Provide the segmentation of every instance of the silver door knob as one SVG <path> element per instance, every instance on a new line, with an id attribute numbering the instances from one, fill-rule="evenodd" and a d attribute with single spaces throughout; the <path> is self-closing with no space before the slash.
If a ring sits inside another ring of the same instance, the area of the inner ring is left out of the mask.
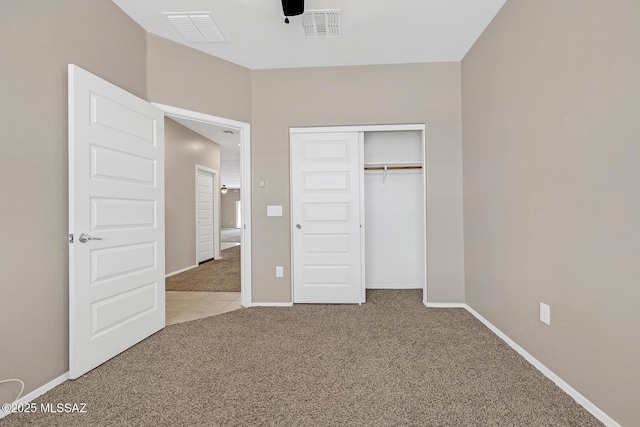
<path id="1" fill-rule="evenodd" d="M 87 233 L 81 233 L 81 234 L 78 239 L 81 243 L 85 243 L 91 240 L 103 240 L 100 238 L 93 237 Z"/>
<path id="2" fill-rule="evenodd" d="M 299 229 L 301 229 L 302 228 L 300 224 L 296 224 L 296 228 Z"/>

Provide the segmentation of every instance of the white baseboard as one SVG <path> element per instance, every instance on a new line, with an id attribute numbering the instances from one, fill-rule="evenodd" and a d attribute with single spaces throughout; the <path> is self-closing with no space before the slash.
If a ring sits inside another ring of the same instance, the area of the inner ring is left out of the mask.
<path id="1" fill-rule="evenodd" d="M 466 309 L 467 305 L 463 303 L 431 303 L 427 302 L 426 301 L 425 306 L 429 308 L 462 308 Z"/>
<path id="2" fill-rule="evenodd" d="M 605 425 L 609 427 L 620 427 L 620 425 L 594 404 L 567 383 L 533 356 L 517 344 L 511 339 L 467 304 L 463 304 L 465 309 L 474 316 L 511 347 L 548 378 L 552 381 L 579 404 Z"/>
<path id="3" fill-rule="evenodd" d="M 250 305 L 250 307 L 291 307 L 293 306 L 293 302 L 285 303 L 277 303 L 259 302 L 255 302 Z"/>
<path id="4" fill-rule="evenodd" d="M 423 289 L 424 285 L 421 284 L 409 285 L 377 284 L 367 284 L 364 289 L 385 289 L 389 290 L 398 289 Z"/>
<path id="5" fill-rule="evenodd" d="M 24 404 L 28 403 L 50 390 L 63 383 L 69 379 L 69 372 L 67 372 L 62 375 L 45 384 L 37 389 L 23 396 L 16 401 L 15 404 Z M 1 410 L 0 411 L 0 419 L 10 414 Z"/>
<path id="6" fill-rule="evenodd" d="M 187 271 L 194 268 L 198 267 L 198 265 L 193 265 L 188 267 L 169 273 L 165 275 L 165 278 Z"/>

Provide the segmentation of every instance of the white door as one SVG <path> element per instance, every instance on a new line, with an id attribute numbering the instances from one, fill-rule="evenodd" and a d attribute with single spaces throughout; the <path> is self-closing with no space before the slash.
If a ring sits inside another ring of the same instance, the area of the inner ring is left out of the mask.
<path id="1" fill-rule="evenodd" d="M 337 133 L 309 133 L 291 134 L 292 231 L 293 293 L 293 303 L 360 303 L 362 298 L 361 255 L 359 142 L 358 131 Z"/>
<path id="2" fill-rule="evenodd" d="M 74 65 L 69 65 L 69 232 L 74 238 L 70 244 L 69 335 L 70 378 L 76 378 L 159 330 L 165 326 L 164 181 L 164 115 L 156 107 Z"/>
<path id="3" fill-rule="evenodd" d="M 197 262 L 199 263 L 214 258 L 214 230 L 213 199 L 214 177 L 213 173 L 198 169 L 196 179 L 196 201 L 197 231 L 196 235 L 197 241 Z"/>

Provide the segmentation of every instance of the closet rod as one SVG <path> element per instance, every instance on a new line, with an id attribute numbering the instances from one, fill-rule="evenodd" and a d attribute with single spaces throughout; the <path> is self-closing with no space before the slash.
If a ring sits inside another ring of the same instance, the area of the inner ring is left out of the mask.
<path id="1" fill-rule="evenodd" d="M 375 166 L 377 167 L 366 167 L 363 169 L 368 170 L 390 170 L 409 169 L 422 169 L 422 166 L 386 166 L 388 167 L 380 166 L 381 167 Z"/>

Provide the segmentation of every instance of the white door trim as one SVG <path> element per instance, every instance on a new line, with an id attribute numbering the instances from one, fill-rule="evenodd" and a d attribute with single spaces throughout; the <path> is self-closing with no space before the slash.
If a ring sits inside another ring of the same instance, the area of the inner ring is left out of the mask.
<path id="1" fill-rule="evenodd" d="M 241 197 L 243 224 L 241 236 L 241 305 L 249 308 L 252 304 L 251 247 L 251 145 L 251 133 L 250 124 L 207 114 L 152 102 L 152 104 L 164 111 L 166 116 L 189 119 L 232 129 L 238 132 L 241 143 Z"/>
<path id="2" fill-rule="evenodd" d="M 211 174 L 213 178 L 212 203 L 213 201 L 213 245 L 214 253 L 213 258 L 218 259 L 221 257 L 220 252 L 220 191 L 219 193 L 220 184 L 219 171 L 207 167 L 202 165 L 196 164 L 195 167 L 195 186 L 194 190 L 196 194 L 195 207 L 195 224 L 196 256 L 195 265 L 199 265 L 198 256 L 198 244 L 197 240 L 198 224 L 197 180 L 199 171 Z"/>
<path id="3" fill-rule="evenodd" d="M 426 131 L 426 124 L 398 124 L 396 125 L 364 125 L 342 126 L 312 127 L 294 127 L 290 128 L 290 134 L 307 133 L 318 133 L 341 132 L 363 132 L 386 131 Z"/>
<path id="4" fill-rule="evenodd" d="M 398 124 L 394 125 L 370 125 L 311 127 L 293 127 L 289 129 L 289 143 L 291 143 L 291 134 L 313 133 L 354 132 L 413 131 L 422 131 L 422 148 L 423 180 L 424 226 L 424 243 L 425 263 L 423 295 L 423 303 L 428 305 L 428 277 L 429 267 L 428 244 L 428 233 L 429 227 L 427 206 L 429 201 L 428 181 L 427 152 L 426 129 L 426 124 Z M 365 299 L 365 291 L 364 273 L 362 277 L 362 287 L 363 303 Z M 362 244 L 361 256 L 362 262 L 362 271 L 364 272 L 364 244 Z M 291 262 L 293 267 L 293 237 L 291 240 L 291 254 L 292 258 Z M 362 170 L 364 165 L 364 158 L 361 152 L 360 161 Z M 293 296 L 293 279 L 291 285 L 291 292 Z M 361 192 L 361 204 L 363 201 L 363 192 Z M 364 209 L 361 209 L 362 215 L 364 215 Z"/>

